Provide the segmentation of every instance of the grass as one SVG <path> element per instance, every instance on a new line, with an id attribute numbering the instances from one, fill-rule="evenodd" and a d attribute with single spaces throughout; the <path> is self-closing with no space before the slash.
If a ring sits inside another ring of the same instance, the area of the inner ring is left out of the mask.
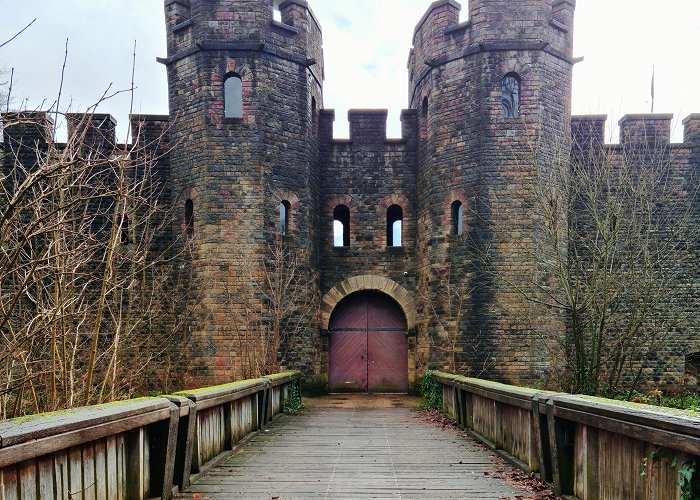
<path id="1" fill-rule="evenodd" d="M 688 410 L 700 412 L 700 393 L 688 391 L 674 395 L 664 395 L 660 390 L 654 390 L 647 393 L 643 393 L 637 392 L 633 393 L 630 399 L 627 394 L 614 398 L 621 400 L 628 400 L 633 402 L 684 410 Z"/>

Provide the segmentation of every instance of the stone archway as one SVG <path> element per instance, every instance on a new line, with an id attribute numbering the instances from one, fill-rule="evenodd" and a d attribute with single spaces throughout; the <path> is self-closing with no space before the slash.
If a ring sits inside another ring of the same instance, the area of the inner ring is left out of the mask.
<path id="1" fill-rule="evenodd" d="M 338 303 L 348 296 L 359 291 L 377 291 L 382 292 L 395 300 L 401 307 L 406 317 L 408 331 L 415 330 L 416 314 L 416 309 L 415 300 L 413 294 L 399 284 L 389 278 L 373 275 L 361 275 L 349 278 L 340 283 L 327 292 L 323 298 L 321 304 L 321 316 L 322 328 L 326 331 L 329 327 L 330 320 L 333 312 Z"/>

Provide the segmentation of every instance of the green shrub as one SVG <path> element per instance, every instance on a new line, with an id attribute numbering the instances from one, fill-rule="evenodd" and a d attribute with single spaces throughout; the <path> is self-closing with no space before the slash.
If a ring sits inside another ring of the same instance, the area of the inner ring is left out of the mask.
<path id="1" fill-rule="evenodd" d="M 442 410 L 443 405 L 442 394 L 442 385 L 432 379 L 432 375 L 435 371 L 429 370 L 425 372 L 421 385 L 421 395 L 422 397 L 421 408 L 431 408 L 433 409 Z"/>
<path id="2" fill-rule="evenodd" d="M 283 412 L 286 414 L 295 414 L 304 409 L 305 407 L 301 393 L 300 385 L 296 382 L 290 385 L 287 396 L 284 401 L 283 406 Z"/>

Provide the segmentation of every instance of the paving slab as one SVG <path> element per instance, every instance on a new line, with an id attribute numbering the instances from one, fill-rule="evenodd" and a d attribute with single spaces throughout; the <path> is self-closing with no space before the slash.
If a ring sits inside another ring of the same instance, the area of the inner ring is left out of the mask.
<path id="1" fill-rule="evenodd" d="M 421 414 L 406 408 L 327 407 L 318 405 L 300 415 L 279 417 L 268 430 L 255 436 L 239 450 L 228 457 L 202 477 L 178 498 L 203 498 L 220 499 L 239 498 L 280 500 L 322 498 L 342 499 L 387 498 L 463 499 L 499 499 L 513 497 L 527 497 L 531 494 L 490 476 L 503 470 L 503 464 L 488 451 L 454 429 L 443 429 L 430 422 Z"/>

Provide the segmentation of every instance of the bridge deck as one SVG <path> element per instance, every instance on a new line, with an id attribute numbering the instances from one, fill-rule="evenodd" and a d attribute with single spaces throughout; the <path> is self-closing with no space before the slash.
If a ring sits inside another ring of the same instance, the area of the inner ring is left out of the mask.
<path id="1" fill-rule="evenodd" d="M 319 498 L 347 499 L 352 498 L 458 498 L 499 499 L 532 495 L 491 476 L 506 467 L 472 440 L 451 429 L 443 429 L 429 422 L 422 415 L 405 408 L 350 408 L 314 408 L 299 416 L 284 416 L 275 422 L 268 431 L 254 437 L 239 451 L 199 478 L 180 498 L 215 498 L 296 499 Z"/>

